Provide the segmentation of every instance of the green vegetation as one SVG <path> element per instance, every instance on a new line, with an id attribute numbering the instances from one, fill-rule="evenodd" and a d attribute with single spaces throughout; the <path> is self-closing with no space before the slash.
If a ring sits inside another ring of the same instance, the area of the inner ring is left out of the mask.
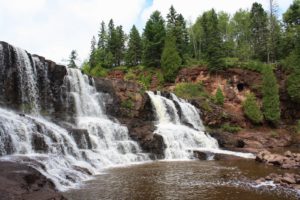
<path id="1" fill-rule="evenodd" d="M 224 103 L 224 96 L 222 91 L 220 87 L 218 87 L 218 88 L 215 95 L 215 103 L 219 105 L 223 105 Z"/>
<path id="2" fill-rule="evenodd" d="M 229 124 L 230 123 L 226 123 L 222 125 L 221 129 L 226 132 L 235 133 L 236 133 L 242 130 L 242 128 L 238 126 Z"/>
<path id="3" fill-rule="evenodd" d="M 279 122 L 280 118 L 280 110 L 279 91 L 277 81 L 272 68 L 269 66 L 265 66 L 264 70 L 263 71 L 263 85 L 262 89 L 263 97 L 263 104 L 262 106 L 265 119 L 272 124 L 275 125 Z"/>
<path id="4" fill-rule="evenodd" d="M 76 62 L 75 62 L 77 59 L 78 55 L 76 51 L 77 50 L 72 50 L 68 61 L 68 67 L 73 68 L 77 68 Z"/>
<path id="5" fill-rule="evenodd" d="M 133 101 L 131 99 L 127 99 L 121 102 L 121 107 L 128 109 L 133 109 L 134 105 Z"/>
<path id="6" fill-rule="evenodd" d="M 181 63 L 181 59 L 177 51 L 176 46 L 175 39 L 171 34 L 167 34 L 170 36 L 166 37 L 165 44 L 165 46 L 163 52 L 161 60 L 163 75 L 165 80 L 169 82 L 173 82 L 175 79 L 180 67 Z"/>
<path id="7" fill-rule="evenodd" d="M 248 119 L 249 119 L 255 124 L 260 124 L 263 120 L 263 116 L 261 111 L 257 103 L 256 97 L 252 93 L 248 93 L 246 99 L 243 103 L 243 107 L 244 113 Z"/>
<path id="8" fill-rule="evenodd" d="M 180 97 L 185 99 L 189 99 L 201 97 L 209 97 L 207 93 L 205 92 L 203 87 L 201 83 L 179 83 L 177 84 L 176 85 L 174 91 L 175 94 Z"/>

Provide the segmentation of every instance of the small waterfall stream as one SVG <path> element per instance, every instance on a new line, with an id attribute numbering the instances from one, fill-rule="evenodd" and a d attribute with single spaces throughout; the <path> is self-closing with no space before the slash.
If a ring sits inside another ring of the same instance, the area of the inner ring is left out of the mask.
<path id="1" fill-rule="evenodd" d="M 172 93 L 170 99 L 162 96 L 160 92 L 155 93 L 150 91 L 146 92 L 149 96 L 153 105 L 157 118 L 157 128 L 155 132 L 163 136 L 165 143 L 167 147 L 165 151 L 165 155 L 166 159 L 170 160 L 177 159 L 193 159 L 193 151 L 198 151 L 205 152 L 226 154 L 249 158 L 253 158 L 252 154 L 233 152 L 219 149 L 217 140 L 216 140 L 209 135 L 204 132 L 205 128 L 199 116 L 198 112 L 195 107 L 184 100 L 177 97 L 177 96 Z M 176 107 L 176 103 L 180 110 L 180 112 Z M 178 114 L 181 113 L 181 116 Z M 189 126 L 185 125 L 188 124 Z"/>

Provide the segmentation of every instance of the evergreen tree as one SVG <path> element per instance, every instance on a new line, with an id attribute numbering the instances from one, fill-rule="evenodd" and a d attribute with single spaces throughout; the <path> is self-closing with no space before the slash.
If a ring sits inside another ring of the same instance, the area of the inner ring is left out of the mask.
<path id="1" fill-rule="evenodd" d="M 161 59 L 161 55 L 163 50 L 166 31 L 165 30 L 164 20 L 161 15 L 159 11 L 154 11 L 156 12 L 153 12 L 146 24 L 143 35 L 143 63 L 148 67 L 160 67 L 161 65 L 160 61 Z"/>
<path id="2" fill-rule="evenodd" d="M 117 32 L 113 21 L 112 18 L 109 22 L 108 27 L 108 32 L 107 49 L 106 56 L 111 55 L 109 56 L 112 61 L 112 66 L 110 66 L 110 67 L 119 65 L 118 64 L 117 54 L 118 42 L 118 37 Z"/>
<path id="3" fill-rule="evenodd" d="M 142 51 L 142 43 L 140 35 L 134 24 L 130 32 L 128 45 L 128 49 L 126 55 L 126 64 L 130 66 L 135 66 L 141 63 Z"/>
<path id="4" fill-rule="evenodd" d="M 173 82 L 175 79 L 181 64 L 181 59 L 177 50 L 174 36 L 170 33 L 168 33 L 165 40 L 165 44 L 164 49 L 162 55 L 161 61 L 164 79 L 165 80 L 169 82 Z"/>
<path id="5" fill-rule="evenodd" d="M 263 106 L 262 104 L 263 109 L 263 113 L 266 120 L 272 124 L 275 125 L 279 122 L 280 118 L 280 108 L 279 91 L 277 81 L 272 68 L 271 66 L 266 65 L 263 70 L 263 83 L 262 87 L 263 99 Z"/>
<path id="6" fill-rule="evenodd" d="M 77 59 L 78 55 L 76 51 L 77 50 L 72 50 L 70 55 L 69 60 L 68 67 L 73 68 L 77 68 L 76 62 L 75 62 Z"/>
<path id="7" fill-rule="evenodd" d="M 215 72 L 224 68 L 224 64 L 222 60 L 222 41 L 220 31 L 218 25 L 218 18 L 216 13 L 214 9 L 212 9 L 212 10 L 203 14 L 202 19 L 203 39 L 203 45 L 202 49 L 205 49 L 206 57 L 207 60 L 209 64 L 208 66 L 209 70 Z"/>
<path id="8" fill-rule="evenodd" d="M 171 6 L 167 15 L 167 31 L 171 33 L 175 38 L 176 46 L 178 52 L 182 60 L 184 61 L 184 55 L 188 53 L 188 49 L 189 39 L 188 31 L 186 27 L 186 23 L 182 14 L 177 14 L 177 13 L 173 6 Z"/>
<path id="9" fill-rule="evenodd" d="M 99 49 L 103 50 L 107 48 L 107 35 L 105 23 L 104 21 L 101 22 L 101 26 L 98 36 L 98 49 Z"/>
<path id="10" fill-rule="evenodd" d="M 268 49 L 267 51 L 268 31 L 268 26 L 267 28 L 268 23 L 268 19 L 267 14 L 264 10 L 261 4 L 257 3 L 253 3 L 250 15 L 250 26 L 252 34 L 251 35 L 252 46 L 254 54 L 254 58 L 259 60 L 262 61 L 267 61 L 267 57 Z"/>
<path id="11" fill-rule="evenodd" d="M 89 62 L 90 68 L 94 68 L 96 65 L 97 64 L 96 61 L 97 57 L 96 59 L 96 50 L 97 52 L 96 45 L 96 40 L 94 35 L 91 41 L 91 46 L 90 55 Z"/>
<path id="12" fill-rule="evenodd" d="M 116 30 L 116 47 L 114 51 L 115 56 L 116 60 L 116 65 L 119 66 L 120 66 L 124 58 L 125 45 L 125 41 L 126 39 L 125 34 L 123 30 L 122 26 L 117 26 L 115 32 Z"/>
<path id="13" fill-rule="evenodd" d="M 244 113 L 248 119 L 250 119 L 252 123 L 257 124 L 261 123 L 263 120 L 263 116 L 261 111 L 257 103 L 256 97 L 252 93 L 248 93 L 250 94 L 247 94 L 246 99 L 243 103 L 243 109 Z"/>

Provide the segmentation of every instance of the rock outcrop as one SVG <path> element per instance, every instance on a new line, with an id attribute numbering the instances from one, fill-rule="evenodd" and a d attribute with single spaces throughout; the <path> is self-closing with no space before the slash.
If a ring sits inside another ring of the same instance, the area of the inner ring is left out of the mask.
<path id="1" fill-rule="evenodd" d="M 285 152 L 284 155 L 270 153 L 270 152 L 265 150 L 260 152 L 259 152 L 256 157 L 256 161 L 264 163 L 271 165 L 278 166 L 284 169 L 287 169 L 300 168 L 300 154 L 298 153 L 292 153 L 289 151 Z"/>
<path id="2" fill-rule="evenodd" d="M 34 169 L 24 164 L 4 161 L 0 161 L 0 200 L 50 200 L 48 199 L 55 200 L 66 200 L 66 198 L 61 195 L 55 188 L 54 184 L 40 173 Z"/>

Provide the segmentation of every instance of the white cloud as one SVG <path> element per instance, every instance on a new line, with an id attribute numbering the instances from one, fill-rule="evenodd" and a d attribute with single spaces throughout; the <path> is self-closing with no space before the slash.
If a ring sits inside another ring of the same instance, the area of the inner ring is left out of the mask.
<path id="1" fill-rule="evenodd" d="M 81 59 L 82 60 L 88 56 L 90 47 L 90 40 L 92 36 L 97 34 L 101 20 L 108 22 L 112 17 L 117 25 L 123 25 L 124 29 L 127 33 L 133 24 L 138 24 L 141 28 L 154 10 L 160 10 L 165 18 L 171 4 L 177 11 L 183 14 L 186 19 L 194 20 L 204 11 L 214 8 L 219 11 L 222 10 L 232 13 L 241 8 L 250 8 L 254 0 L 241 0 L 237 1 L 229 0 L 154 0 L 150 6 L 145 9 L 145 5 L 149 5 L 149 0 L 0 0 L 0 39 L 25 49 L 32 53 L 40 54 L 59 63 L 63 58 L 67 58 L 72 49 L 76 49 Z M 289 6 L 292 0 L 278 0 L 278 4 L 283 12 Z M 267 8 L 269 0 L 257 0 Z"/>

